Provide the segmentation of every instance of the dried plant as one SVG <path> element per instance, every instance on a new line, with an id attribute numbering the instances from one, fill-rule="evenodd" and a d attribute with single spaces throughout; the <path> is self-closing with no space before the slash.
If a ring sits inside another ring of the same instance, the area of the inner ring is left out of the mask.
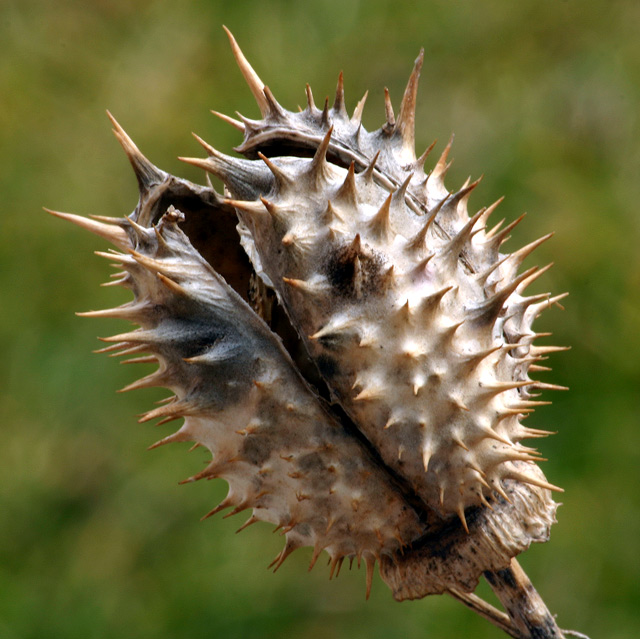
<path id="1" fill-rule="evenodd" d="M 260 120 L 219 116 L 245 135 L 238 150 L 246 159 L 226 155 L 199 139 L 208 157 L 186 160 L 223 180 L 225 193 L 169 175 L 149 162 L 113 118 L 114 131 L 135 170 L 140 192 L 139 203 L 129 217 L 92 219 L 54 212 L 112 242 L 118 250 L 102 254 L 121 270 L 109 284 L 131 289 L 134 300 L 116 308 L 80 315 L 128 319 L 141 328 L 105 339 L 110 355 L 135 355 L 131 362 L 158 363 L 158 370 L 124 389 L 165 386 L 174 394 L 140 420 L 183 421 L 179 429 L 154 445 L 190 441 L 208 448 L 213 456 L 205 469 L 187 480 L 222 478 L 229 482 L 228 496 L 209 513 L 252 511 L 243 528 L 259 520 L 275 524 L 287 541 L 272 565 L 275 571 L 296 547 L 313 547 L 312 566 L 325 550 L 333 577 L 346 559 L 365 562 L 368 597 L 375 564 L 398 601 L 447 592 L 517 638 L 565 636 L 514 558 L 532 543 L 546 541 L 556 514 L 551 485 L 540 470 L 538 450 L 521 442 L 550 434 L 524 425 L 522 420 L 540 404 L 536 391 L 562 388 L 529 377 L 549 370 L 539 362 L 562 347 L 539 345 L 531 322 L 564 296 L 527 295 L 524 290 L 548 268 L 520 270 L 523 260 L 550 235 L 511 253 L 500 252 L 515 224 L 486 226 L 498 203 L 469 215 L 467 204 L 478 180 L 450 193 L 444 186 L 450 142 L 430 173 L 423 168 L 431 147 L 417 158 L 414 149 L 415 107 L 423 54 L 417 58 L 396 117 L 387 92 L 385 123 L 370 133 L 360 123 L 367 94 L 349 116 L 340 74 L 334 103 L 318 108 L 308 85 L 306 109 L 288 112 L 261 81 L 229 32 L 233 53 L 262 113 Z M 483 574 L 507 610 L 501 612 L 472 593 Z"/>

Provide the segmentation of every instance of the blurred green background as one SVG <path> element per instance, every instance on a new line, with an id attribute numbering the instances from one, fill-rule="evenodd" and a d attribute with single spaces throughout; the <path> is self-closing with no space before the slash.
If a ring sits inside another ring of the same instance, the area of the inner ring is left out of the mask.
<path id="1" fill-rule="evenodd" d="M 371 88 L 364 124 L 371 129 L 383 123 L 383 87 L 387 85 L 397 106 L 418 48 L 426 49 L 417 121 L 419 150 L 438 137 L 438 152 L 453 131 L 456 135 L 448 186 L 456 188 L 468 177 L 486 176 L 470 202 L 474 209 L 507 195 L 496 219 L 530 213 L 507 247 L 512 249 L 553 230 L 555 235 L 527 264 L 557 263 L 539 286 L 554 292 L 570 291 L 565 312 L 551 309 L 536 326 L 573 350 L 553 357 L 554 372 L 544 379 L 572 387 L 528 421 L 559 433 L 541 443 L 548 479 L 567 488 L 550 543 L 530 549 L 520 560 L 563 627 L 610 639 L 640 637 L 640 435 L 638 430 L 640 366 L 640 229 L 639 200 L 640 4 L 635 0 L 426 1 L 419 4 L 388 0 L 243 1 L 4 0 L 0 1 L 0 195 L 0 338 L 3 345 L 0 373 L 0 638 L 13 638 L 204 637 L 407 638 L 501 637 L 501 633 L 448 597 L 397 604 L 376 575 L 371 601 L 364 601 L 364 571 L 346 571 L 329 584 L 324 565 L 307 574 L 308 551 L 297 551 L 274 576 L 265 569 L 283 541 L 262 523 L 234 536 L 244 517 L 198 521 L 227 491 L 223 481 L 177 486 L 177 482 L 201 467 L 205 454 L 178 446 L 144 451 L 160 434 L 134 418 L 166 393 L 113 394 L 141 372 L 89 352 L 101 345 L 94 337 L 123 329 L 121 324 L 75 318 L 72 311 L 102 308 L 126 299 L 126 292 L 97 288 L 110 271 L 92 252 L 106 243 L 43 213 L 42 206 L 84 214 L 123 215 L 132 209 L 138 196 L 134 179 L 103 112 L 109 108 L 152 161 L 169 171 L 202 183 L 203 175 L 175 157 L 202 153 L 189 132 L 193 130 L 224 151 L 240 143 L 239 133 L 211 116 L 208 109 L 257 117 L 258 111 L 233 62 L 221 24 L 229 25 L 261 76 L 288 109 L 304 102 L 304 82 L 311 83 L 318 101 L 333 93 L 338 72 L 344 70 L 349 109 Z"/>

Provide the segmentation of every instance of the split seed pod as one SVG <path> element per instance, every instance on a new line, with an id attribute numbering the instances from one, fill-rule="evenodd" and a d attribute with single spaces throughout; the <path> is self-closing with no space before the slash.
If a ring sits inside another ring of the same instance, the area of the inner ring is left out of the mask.
<path id="1" fill-rule="evenodd" d="M 83 314 L 130 319 L 141 328 L 105 339 L 110 354 L 145 354 L 130 361 L 158 362 L 158 370 L 125 389 L 164 385 L 175 395 L 140 420 L 183 421 L 179 429 L 156 444 L 190 440 L 211 450 L 211 463 L 189 480 L 224 478 L 230 493 L 209 513 L 251 511 L 245 526 L 263 520 L 280 528 L 287 541 L 272 565 L 277 569 L 295 548 L 313 546 L 312 564 L 326 550 L 333 575 L 346 558 L 366 561 L 368 595 L 375 563 L 398 600 L 445 592 L 461 597 L 474 590 L 481 575 L 513 569 L 513 558 L 534 542 L 546 541 L 557 510 L 550 491 L 557 490 L 540 471 L 538 451 L 522 442 L 549 434 L 521 423 L 541 403 L 533 391 L 558 388 L 529 377 L 544 369 L 537 363 L 559 347 L 537 345 L 532 320 L 564 296 L 528 295 L 525 290 L 547 269 L 520 270 L 522 262 L 548 235 L 510 254 L 501 245 L 520 218 L 503 229 L 487 226 L 497 203 L 470 214 L 467 202 L 478 180 L 450 193 L 444 186 L 450 142 L 430 173 L 424 170 L 428 150 L 417 158 L 414 147 L 415 107 L 423 53 L 416 60 L 396 118 L 388 98 L 384 125 L 370 133 L 360 124 L 366 95 L 350 116 L 346 111 L 342 74 L 332 107 L 317 108 L 308 86 L 305 110 L 288 112 L 261 81 L 229 33 L 233 52 L 261 111 L 261 120 L 220 116 L 245 135 L 237 150 L 247 159 L 226 155 L 200 139 L 206 158 L 182 158 L 222 180 L 225 194 L 164 173 L 145 158 L 113 117 L 114 130 L 135 171 L 140 191 L 139 203 L 129 217 L 89 219 L 55 212 L 112 242 L 119 251 L 105 254 L 121 271 L 113 283 L 133 290 L 133 301 L 114 309 Z"/>

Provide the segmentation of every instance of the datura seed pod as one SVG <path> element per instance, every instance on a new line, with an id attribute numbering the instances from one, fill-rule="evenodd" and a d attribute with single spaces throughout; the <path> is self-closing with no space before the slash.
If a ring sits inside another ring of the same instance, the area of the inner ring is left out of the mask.
<path id="1" fill-rule="evenodd" d="M 135 170 L 141 196 L 134 212 L 123 218 L 86 218 L 54 212 L 110 241 L 118 250 L 101 254 L 120 268 L 111 284 L 131 289 L 133 300 L 119 307 L 81 315 L 128 319 L 140 328 L 105 339 L 105 353 L 134 356 L 129 362 L 157 362 L 158 370 L 123 389 L 163 386 L 173 391 L 170 399 L 141 418 L 166 423 L 181 419 L 179 428 L 153 446 L 190 440 L 211 450 L 208 467 L 187 480 L 222 478 L 229 484 L 228 496 L 209 513 L 249 511 L 244 527 L 262 520 L 279 528 L 286 542 L 272 564 L 275 570 L 296 547 L 313 547 L 311 566 L 325 550 L 334 576 L 345 559 L 365 561 L 368 596 L 375 564 L 398 601 L 447 591 L 515 637 L 563 637 L 514 558 L 533 542 L 545 542 L 555 518 L 554 487 L 539 469 L 540 453 L 527 442 L 550 434 L 524 425 L 523 419 L 540 404 L 537 391 L 562 388 L 530 377 L 547 369 L 538 363 L 560 347 L 539 344 L 531 323 L 564 295 L 528 294 L 527 289 L 547 268 L 520 269 L 524 260 L 549 234 L 509 254 L 502 245 L 520 218 L 505 226 L 489 224 L 497 203 L 470 213 L 467 203 L 479 180 L 450 192 L 444 184 L 451 142 L 429 171 L 424 168 L 430 148 L 417 158 L 414 146 L 415 110 L 423 53 L 417 58 L 396 116 L 387 93 L 384 125 L 370 133 L 361 123 L 366 94 L 350 116 L 346 109 L 342 73 L 332 106 L 317 107 L 307 85 L 306 109 L 288 112 L 262 82 L 228 32 L 233 53 L 261 111 L 261 119 L 220 117 L 243 133 L 239 157 L 227 155 L 200 139 L 206 158 L 181 158 L 222 180 L 224 193 L 167 174 L 148 160 L 111 115 L 114 131 Z M 472 594 L 483 573 L 506 607 L 504 614 Z"/>

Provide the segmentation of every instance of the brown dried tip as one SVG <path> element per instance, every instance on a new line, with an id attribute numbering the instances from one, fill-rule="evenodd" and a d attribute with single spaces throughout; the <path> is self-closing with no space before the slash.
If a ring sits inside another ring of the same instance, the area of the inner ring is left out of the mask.
<path id="1" fill-rule="evenodd" d="M 111 113 L 107 110 L 106 112 L 113 126 L 113 132 L 126 154 L 133 168 L 141 190 L 147 190 L 154 184 L 161 183 L 167 176 L 165 173 L 156 167 L 143 155 L 135 144 Z"/>
<path id="2" fill-rule="evenodd" d="M 401 104 L 400 111 L 396 123 L 395 132 L 401 136 L 405 148 L 414 151 L 415 143 L 415 115 L 419 78 L 424 59 L 424 49 L 421 49 L 406 87 Z"/>
<path id="3" fill-rule="evenodd" d="M 265 117 L 269 114 L 270 110 L 268 102 L 264 92 L 265 85 L 254 70 L 244 55 L 234 37 L 228 28 L 223 25 L 223 28 L 227 34 L 230 42 L 233 54 L 240 69 L 257 103 L 263 117 Z"/>

